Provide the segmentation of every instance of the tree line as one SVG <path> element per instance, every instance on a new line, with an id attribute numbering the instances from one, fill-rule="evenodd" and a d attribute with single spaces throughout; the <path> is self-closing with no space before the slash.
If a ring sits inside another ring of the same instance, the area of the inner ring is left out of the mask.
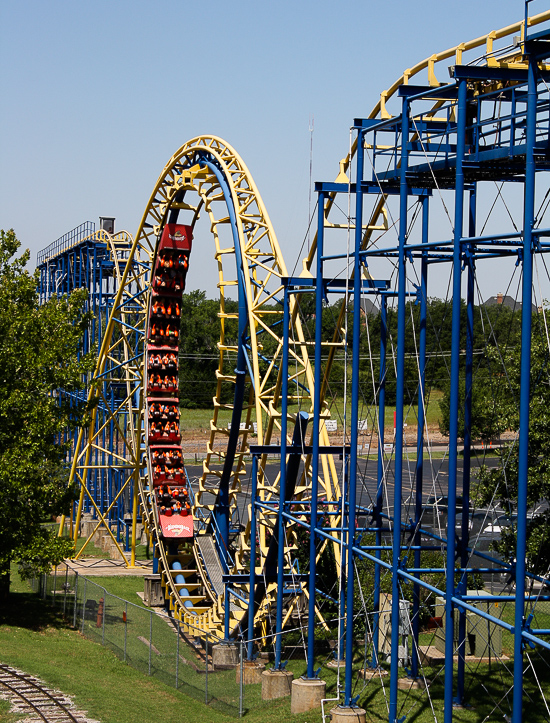
<path id="1" fill-rule="evenodd" d="M 180 340 L 180 398 L 183 408 L 210 408 L 216 389 L 216 370 L 218 366 L 218 346 L 222 322 L 218 300 L 207 299 L 204 291 L 194 291 L 183 295 Z M 475 306 L 473 336 L 475 374 L 490 373 L 495 364 L 488 350 L 513 348 L 518 342 L 521 325 L 521 313 L 504 305 Z M 427 360 L 425 374 L 426 388 L 447 391 L 450 377 L 452 302 L 431 297 L 427 302 L 426 331 Z M 344 377 L 351 381 L 351 373 L 345 374 L 346 363 L 351 367 L 351 351 L 353 343 L 352 308 L 341 318 L 341 309 L 344 302 L 340 299 L 334 303 L 324 305 L 321 322 L 323 341 L 332 341 L 336 327 L 346 328 L 345 345 L 337 351 L 330 373 L 329 384 L 331 396 L 342 397 L 344 393 Z M 380 353 L 381 319 L 379 311 L 371 307 L 367 313 L 361 313 L 360 359 L 359 363 L 360 383 L 365 399 L 372 404 L 373 390 L 378 388 L 380 379 Z M 419 378 L 418 354 L 421 325 L 420 303 L 407 302 L 406 318 L 407 322 L 405 348 L 405 404 L 416 404 Z M 387 309 L 387 359 L 385 379 L 386 403 L 394 406 L 396 401 L 397 308 L 393 306 Z M 314 340 L 316 323 L 314 294 L 300 295 L 300 314 L 306 340 Z M 226 344 L 236 346 L 238 330 L 236 318 L 223 319 Z M 461 302 L 461 373 L 463 377 L 466 343 L 466 304 Z M 263 356 L 268 359 L 276 352 L 277 340 L 264 333 L 261 338 Z M 237 315 L 237 301 L 225 300 L 225 312 Z M 235 360 L 229 354 L 226 371 L 231 373 L 231 362 Z M 269 310 L 282 312 L 281 305 L 272 304 Z M 232 397 L 229 384 L 225 392 L 227 402 Z M 337 339 L 343 341 L 343 333 L 337 333 Z"/>

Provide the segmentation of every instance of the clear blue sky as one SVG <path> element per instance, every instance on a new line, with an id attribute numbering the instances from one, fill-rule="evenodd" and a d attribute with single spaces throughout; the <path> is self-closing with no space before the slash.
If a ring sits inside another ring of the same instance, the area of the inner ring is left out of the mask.
<path id="1" fill-rule="evenodd" d="M 155 180 L 172 153 L 189 138 L 202 133 L 218 134 L 236 148 L 252 172 L 274 224 L 289 267 L 293 266 L 307 226 L 309 178 L 309 117 L 314 116 L 313 180 L 333 180 L 349 144 L 349 127 L 354 117 L 368 114 L 381 92 L 407 68 L 433 53 L 521 19 L 525 8 L 522 0 L 436 0 L 375 2 L 371 0 L 274 0 L 270 2 L 234 1 L 138 0 L 4 0 L 0 5 L 0 63 L 1 71 L 0 228 L 14 228 L 35 259 L 36 252 L 83 221 L 109 215 L 117 217 L 117 228 L 135 232 Z M 194 275 L 192 285 L 215 294 L 215 277 Z M 544 0 L 531 3 L 533 14 L 547 9 Z"/>

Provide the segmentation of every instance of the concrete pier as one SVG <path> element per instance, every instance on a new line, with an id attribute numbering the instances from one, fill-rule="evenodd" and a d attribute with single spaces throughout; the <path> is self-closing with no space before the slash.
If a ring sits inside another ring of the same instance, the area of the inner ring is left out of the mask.
<path id="1" fill-rule="evenodd" d="M 319 679 L 314 679 L 301 678 L 292 681 L 291 704 L 291 713 L 294 715 L 321 707 L 321 702 L 326 696 L 326 682 Z"/>
<path id="2" fill-rule="evenodd" d="M 271 670 L 265 670 L 262 674 L 262 700 L 270 700 L 291 695 L 291 687 L 293 676 L 293 672 L 282 670 Z"/>

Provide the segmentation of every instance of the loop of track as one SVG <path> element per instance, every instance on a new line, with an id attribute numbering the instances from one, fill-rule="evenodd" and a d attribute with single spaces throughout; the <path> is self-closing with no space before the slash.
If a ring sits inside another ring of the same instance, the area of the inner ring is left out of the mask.
<path id="1" fill-rule="evenodd" d="M 49 688 L 39 679 L 7 665 L 0 664 L 0 697 L 9 700 L 12 705 L 13 712 L 25 716 L 24 721 L 43 721 L 47 723 L 98 723 L 81 711 L 75 709 L 73 703 L 69 697 L 56 690 Z"/>

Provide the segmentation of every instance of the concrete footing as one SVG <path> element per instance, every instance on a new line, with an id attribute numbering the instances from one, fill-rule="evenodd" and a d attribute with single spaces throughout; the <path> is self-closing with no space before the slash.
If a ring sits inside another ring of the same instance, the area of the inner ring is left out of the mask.
<path id="1" fill-rule="evenodd" d="M 345 660 L 343 659 L 339 660 L 337 659 L 332 659 L 326 663 L 326 667 L 327 667 L 335 669 L 339 668 L 339 667 L 343 669 L 345 668 Z"/>
<path id="2" fill-rule="evenodd" d="M 254 684 L 258 684 L 262 683 L 262 674 L 265 669 L 265 664 L 257 662 L 245 660 L 243 663 L 243 685 Z M 241 680 L 241 669 L 239 664 L 236 670 L 236 681 L 238 685 Z"/>
<path id="3" fill-rule="evenodd" d="M 403 678 L 399 678 L 397 684 L 398 688 L 402 690 L 424 690 L 428 685 L 429 687 L 431 681 L 420 678 L 412 679 L 414 678 L 405 677 Z"/>
<path id="4" fill-rule="evenodd" d="M 321 702 L 326 696 L 326 682 L 319 679 L 310 679 L 301 678 L 292 681 L 291 704 L 291 714 L 294 715 L 321 707 Z"/>
<path id="5" fill-rule="evenodd" d="M 348 707 L 338 706 L 330 710 L 331 718 L 331 723 L 366 723 L 366 712 L 364 709 L 356 707 Z"/>
<path id="6" fill-rule="evenodd" d="M 212 663 L 215 669 L 224 670 L 233 669 L 238 666 L 239 660 L 238 656 L 239 654 L 237 645 L 221 643 L 213 646 L 212 649 Z"/>
<path id="7" fill-rule="evenodd" d="M 388 675 L 388 671 L 382 668 L 365 668 L 358 671 L 358 677 L 363 679 L 368 680 L 375 678 L 383 677 Z"/>
<path id="8" fill-rule="evenodd" d="M 262 700 L 270 700 L 291 695 L 291 687 L 293 676 L 293 672 L 282 670 L 273 670 L 264 670 L 261 676 L 262 680 Z"/>

